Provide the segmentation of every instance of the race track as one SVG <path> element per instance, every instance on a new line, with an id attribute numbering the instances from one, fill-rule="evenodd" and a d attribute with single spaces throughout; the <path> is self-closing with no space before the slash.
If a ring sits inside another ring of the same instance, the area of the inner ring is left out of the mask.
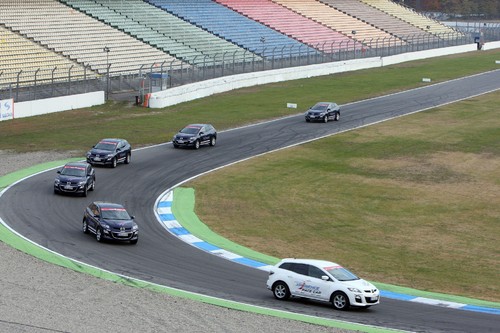
<path id="1" fill-rule="evenodd" d="M 330 306 L 301 300 L 285 302 L 276 301 L 265 287 L 267 273 L 228 261 L 199 250 L 170 235 L 157 221 L 154 212 L 155 199 L 165 190 L 186 179 L 211 169 L 280 148 L 374 123 L 500 89 L 500 70 L 342 106 L 340 122 L 318 123 L 306 123 L 302 115 L 294 116 L 219 133 L 217 147 L 203 147 L 199 150 L 175 149 L 169 144 L 134 151 L 131 165 L 120 165 L 115 169 L 96 167 L 96 190 L 86 198 L 54 195 L 52 187 L 55 171 L 42 172 L 15 185 L 0 198 L 0 218 L 20 234 L 49 249 L 69 257 L 113 272 L 172 287 L 245 303 L 310 315 L 419 332 L 497 332 L 499 320 L 498 315 L 457 310 L 409 302 L 384 299 L 381 304 L 368 310 L 334 311 Z M 94 238 L 81 232 L 81 222 L 84 209 L 89 202 L 95 200 L 115 201 L 124 204 L 140 223 L 140 239 L 136 246 L 96 242 Z"/>

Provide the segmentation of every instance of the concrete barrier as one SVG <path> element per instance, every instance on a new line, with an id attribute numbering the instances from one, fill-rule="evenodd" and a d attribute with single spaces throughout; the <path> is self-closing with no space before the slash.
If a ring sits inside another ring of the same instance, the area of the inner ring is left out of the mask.
<path id="1" fill-rule="evenodd" d="M 99 91 L 97 92 L 93 92 L 82 94 L 50 98 L 30 101 L 15 103 L 15 118 L 19 118 L 28 117 L 45 114 L 89 107 L 104 104 L 105 102 L 105 96 L 104 91 Z"/>
<path id="2" fill-rule="evenodd" d="M 246 87 L 313 77 L 370 68 L 381 67 L 381 61 L 379 57 L 368 58 L 311 65 L 248 73 L 223 77 L 189 84 L 172 88 L 158 92 L 152 93 L 149 99 L 149 108 L 161 108 L 204 97 L 216 94 Z"/>
<path id="3" fill-rule="evenodd" d="M 148 107 L 152 108 L 162 108 L 204 97 L 241 88 L 259 85 L 313 77 L 358 70 L 385 66 L 410 61 L 424 59 L 446 55 L 468 52 L 477 50 L 476 44 L 470 44 L 458 46 L 406 53 L 387 57 L 378 57 L 357 59 L 328 63 L 256 72 L 218 78 L 189 84 L 157 92 L 151 94 Z"/>
<path id="4" fill-rule="evenodd" d="M 495 41 L 497 42 L 489 42 L 484 44 L 482 48 L 482 50 L 486 51 L 488 50 L 500 48 L 500 41 Z"/>

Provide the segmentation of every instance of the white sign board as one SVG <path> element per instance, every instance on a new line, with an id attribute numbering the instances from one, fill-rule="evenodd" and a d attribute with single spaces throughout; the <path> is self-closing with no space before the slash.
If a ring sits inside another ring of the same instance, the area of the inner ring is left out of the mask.
<path id="1" fill-rule="evenodd" d="M 14 100 L 12 99 L 8 99 L 4 100 L 0 100 L 0 121 L 14 119 Z"/>
<path id="2" fill-rule="evenodd" d="M 297 108 L 297 104 L 293 103 L 287 103 L 287 108 Z"/>

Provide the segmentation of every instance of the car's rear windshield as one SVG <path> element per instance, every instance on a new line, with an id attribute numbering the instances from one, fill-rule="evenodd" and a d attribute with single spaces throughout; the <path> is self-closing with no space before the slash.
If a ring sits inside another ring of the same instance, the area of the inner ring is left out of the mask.
<path id="1" fill-rule="evenodd" d="M 311 110 L 320 111 L 324 110 L 328 108 L 328 104 L 317 104 L 311 108 Z"/>
<path id="2" fill-rule="evenodd" d="M 124 208 L 102 208 L 101 210 L 102 214 L 102 218 L 106 219 L 119 220 L 129 220 L 130 216 Z"/>
<path id="3" fill-rule="evenodd" d="M 117 144 L 116 142 L 109 142 L 105 141 L 107 142 L 100 142 L 94 147 L 97 149 L 110 151 L 114 151 Z"/>
<path id="4" fill-rule="evenodd" d="M 86 172 L 86 168 L 82 167 L 72 166 L 64 166 L 60 173 L 62 175 L 68 176 L 83 177 L 84 177 Z"/>
<path id="5" fill-rule="evenodd" d="M 325 267 L 324 269 L 330 273 L 335 278 L 340 281 L 349 281 L 356 280 L 360 279 L 355 274 L 344 268 L 340 266 L 334 266 L 330 267 Z"/>
<path id="6" fill-rule="evenodd" d="M 190 127 L 186 127 L 180 131 L 181 133 L 186 134 L 197 134 L 200 129 L 200 127 L 188 126 Z"/>

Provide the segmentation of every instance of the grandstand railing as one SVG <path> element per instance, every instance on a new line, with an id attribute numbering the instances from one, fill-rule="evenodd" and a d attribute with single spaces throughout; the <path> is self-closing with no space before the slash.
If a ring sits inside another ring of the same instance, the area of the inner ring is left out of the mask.
<path id="1" fill-rule="evenodd" d="M 263 55 L 256 55 L 248 51 L 249 56 L 238 57 L 233 53 L 226 52 L 212 56 L 206 56 L 189 65 L 176 61 L 156 63 L 152 65 L 142 65 L 138 63 L 136 70 L 119 73 L 111 72 L 109 63 L 106 73 L 98 75 L 73 75 L 70 68 L 65 76 L 55 79 L 51 74 L 58 68 L 32 71 L 19 71 L 15 81 L 8 83 L 0 83 L 0 99 L 12 98 L 17 102 L 97 91 L 105 91 L 108 99 L 134 101 L 141 102 L 145 94 L 153 92 L 155 88 L 154 82 L 151 78 L 152 73 L 166 74 L 168 77 L 166 89 L 172 87 L 219 77 L 251 72 L 363 58 L 381 57 L 405 53 L 475 43 L 476 32 L 465 31 L 445 33 L 438 35 L 423 34 L 389 38 L 364 40 L 360 42 L 325 43 L 292 50 L 282 47 L 264 47 Z M 482 29 L 482 35 L 489 41 L 500 40 L 500 26 L 489 26 Z M 0 82 L 2 82 L 2 72 L 0 68 Z"/>

